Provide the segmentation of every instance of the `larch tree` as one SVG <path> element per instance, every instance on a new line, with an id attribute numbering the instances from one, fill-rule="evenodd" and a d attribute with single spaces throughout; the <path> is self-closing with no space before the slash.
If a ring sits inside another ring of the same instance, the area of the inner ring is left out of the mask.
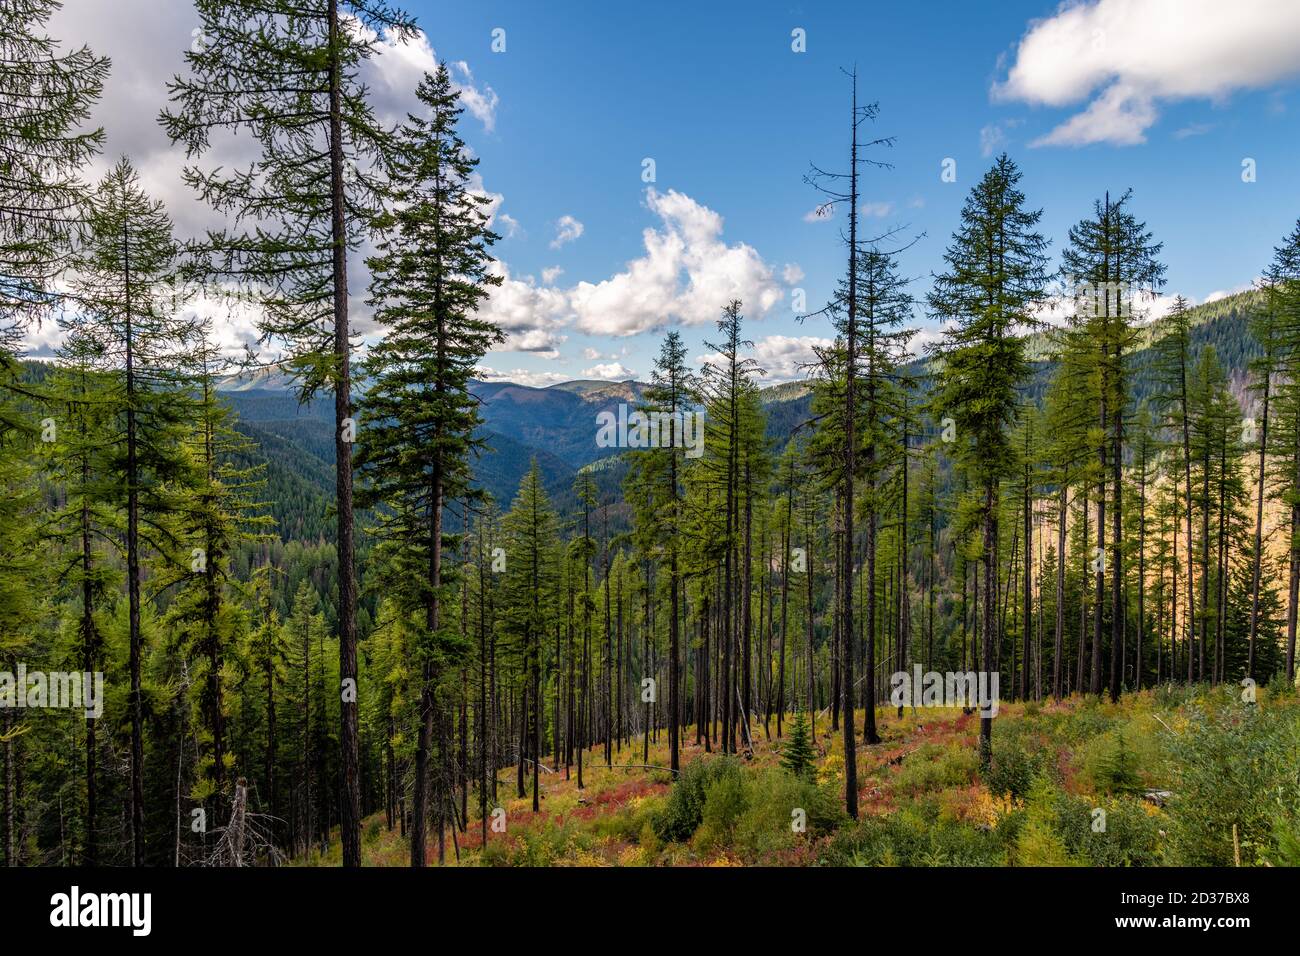
<path id="1" fill-rule="evenodd" d="M 1093 214 L 1070 228 L 1061 267 L 1075 300 L 1075 322 L 1083 329 L 1094 350 L 1098 380 L 1098 424 L 1103 436 L 1097 447 L 1100 470 L 1097 499 L 1098 558 L 1095 563 L 1096 588 L 1094 610 L 1093 660 L 1090 692 L 1100 695 L 1102 682 L 1101 663 L 1106 571 L 1110 571 L 1112 583 L 1110 611 L 1111 619 L 1110 695 L 1113 702 L 1118 700 L 1120 679 L 1120 649 L 1124 642 L 1122 513 L 1124 426 L 1128 403 L 1125 355 L 1136 341 L 1135 306 L 1143 292 L 1152 293 L 1162 285 L 1165 267 L 1158 259 L 1163 244 L 1154 242 L 1146 226 L 1128 210 L 1132 192 L 1126 192 L 1116 201 L 1108 195 L 1094 202 Z M 1111 561 L 1105 560 L 1107 494 L 1111 500 Z"/>
<path id="2" fill-rule="evenodd" d="M 1021 385 L 1028 371 L 1024 340 L 1017 332 L 1032 323 L 1033 309 L 1045 298 L 1047 240 L 1036 230 L 1042 210 L 1030 211 L 1018 186 L 1022 173 L 1004 153 L 971 191 L 962 209 L 961 223 L 945 253 L 946 271 L 936 276 L 928 301 L 933 316 L 945 323 L 944 338 L 932 351 L 940 363 L 932 404 L 935 419 L 950 418 L 955 430 L 954 452 L 969 469 L 980 490 L 984 603 L 982 608 L 983 670 L 991 674 L 1000 633 L 996 612 L 999 485 L 1013 470 L 1015 456 L 1008 431 L 1019 413 Z M 980 766 L 988 768 L 992 754 L 992 716 L 980 716 Z"/>
<path id="3" fill-rule="evenodd" d="M 193 475 L 181 449 L 188 409 L 188 348 L 194 331 L 193 322 L 178 314 L 173 292 L 177 253 L 170 220 L 160 203 L 146 195 L 130 162 L 122 158 L 99 184 L 92 201 L 85 242 L 79 247 L 72 286 L 77 306 L 62 313 L 59 321 L 71 347 L 94 367 L 112 375 L 114 498 L 127 520 L 121 547 L 125 554 L 129 611 L 130 749 L 132 860 L 138 866 L 145 861 L 144 708 L 141 685 L 144 648 L 141 621 L 142 551 L 152 543 L 155 550 L 175 554 L 175 540 L 153 516 L 170 514 L 178 508 L 177 495 Z M 142 531 L 142 515 L 150 518 Z"/>
<path id="4" fill-rule="evenodd" d="M 353 503 L 352 446 L 355 430 L 352 403 L 353 332 L 349 317 L 348 262 L 367 235 L 385 196 L 384 164 L 390 134 L 373 115 L 359 70 L 384 41 L 402 43 L 416 35 L 413 21 L 381 0 L 195 0 L 200 40 L 185 53 L 189 74 L 175 77 L 168 87 L 172 104 L 160 117 L 164 130 L 194 159 L 209 151 L 214 133 L 249 133 L 260 152 L 247 168 L 186 166 L 183 176 L 201 198 L 235 225 L 196 244 L 206 278 L 239 282 L 257 290 L 263 309 L 262 338 L 281 344 L 304 401 L 324 389 L 333 392 L 338 616 L 341 691 L 342 841 L 344 866 L 359 866 L 361 801 L 357 685 L 357 581 Z"/>
<path id="5" fill-rule="evenodd" d="M 0 0 L 0 357 L 12 354 L 29 322 L 49 313 L 58 301 L 57 278 L 69 264 L 86 211 L 87 190 L 80 177 L 84 165 L 99 152 L 103 139 L 102 129 L 84 129 L 109 73 L 110 61 L 85 46 L 66 52 L 45 31 L 46 23 L 62 5 L 58 0 Z"/>

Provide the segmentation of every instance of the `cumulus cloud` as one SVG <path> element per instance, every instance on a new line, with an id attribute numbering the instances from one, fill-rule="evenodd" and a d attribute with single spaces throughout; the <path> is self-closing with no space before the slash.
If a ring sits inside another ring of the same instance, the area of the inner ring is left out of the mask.
<path id="1" fill-rule="evenodd" d="M 580 375 L 584 378 L 612 381 L 624 381 L 637 378 L 635 372 L 618 362 L 599 364 L 583 370 Z"/>
<path id="2" fill-rule="evenodd" d="M 1192 98 L 1220 100 L 1239 90 L 1263 88 L 1300 72 L 1300 5 L 1291 0 L 1241 0 L 1235 4 L 1215 0 L 1096 0 L 1063 4 L 1053 16 L 1032 22 L 1020 41 L 1006 79 L 993 85 L 993 99 L 1054 107 L 1072 106 L 1090 99 L 1087 107 L 1030 145 L 1079 145 L 1102 142 L 1120 145 L 1140 143 L 1159 116 L 1159 102 Z M 1176 24 L 1177 42 L 1168 39 Z"/>
<path id="3" fill-rule="evenodd" d="M 567 214 L 560 217 L 555 223 L 556 236 L 550 243 L 550 248 L 557 249 L 581 237 L 585 229 L 584 224 L 572 216 Z"/>
<path id="4" fill-rule="evenodd" d="M 765 337 L 755 342 L 749 354 L 765 372 L 763 384 L 774 384 L 805 379 L 810 377 L 808 366 L 816 361 L 816 348 L 828 348 L 833 345 L 832 339 L 812 336 L 791 337 L 777 334 Z M 695 360 L 696 365 L 712 364 L 717 365 L 723 362 L 722 357 L 714 353 L 697 356 Z"/>
<path id="5" fill-rule="evenodd" d="M 782 279 L 788 285 L 794 285 L 801 281 L 805 276 L 804 270 L 797 264 L 793 263 L 787 263 L 782 270 Z"/>
<path id="6" fill-rule="evenodd" d="M 541 352 L 548 357 L 556 357 L 558 346 L 567 338 L 561 332 L 571 312 L 564 291 L 548 286 L 538 285 L 532 277 L 516 278 L 511 276 L 508 266 L 499 260 L 490 264 L 488 273 L 501 277 L 503 283 L 495 287 L 479 311 L 480 317 L 495 323 L 508 334 L 504 350 Z"/>
<path id="7" fill-rule="evenodd" d="M 807 365 L 816 361 L 815 348 L 829 348 L 833 343 L 831 339 L 811 336 L 791 337 L 773 334 L 754 343 L 753 356 L 760 366 L 767 371 L 766 381 L 774 383 L 802 379 L 808 377 Z"/>
<path id="8" fill-rule="evenodd" d="M 651 187 L 646 191 L 646 206 L 659 218 L 661 226 L 643 230 L 644 255 L 627 263 L 622 271 L 600 282 L 579 282 L 567 292 L 576 328 L 589 334 L 627 336 L 658 329 L 676 322 L 689 326 L 715 321 L 722 307 L 733 299 L 740 299 L 749 318 L 762 317 L 784 296 L 771 268 L 754 248 L 742 242 L 728 245 L 722 238 L 723 218 L 716 212 L 674 189 L 661 194 Z"/>

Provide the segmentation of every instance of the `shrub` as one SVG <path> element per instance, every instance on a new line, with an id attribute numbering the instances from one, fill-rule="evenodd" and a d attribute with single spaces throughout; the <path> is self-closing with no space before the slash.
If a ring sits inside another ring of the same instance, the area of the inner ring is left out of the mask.
<path id="1" fill-rule="evenodd" d="M 1037 775 L 1046 771 L 1050 762 L 1047 752 L 1021 735 L 1006 734 L 994 740 L 993 753 L 991 765 L 984 777 L 985 784 L 993 795 L 1005 795 L 1017 800 L 1025 799 Z"/>
<path id="2" fill-rule="evenodd" d="M 1278 815 L 1291 822 L 1300 818 L 1300 715 L 1293 708 L 1269 709 L 1236 703 L 1220 707 L 1193 708 L 1185 729 L 1169 742 L 1171 755 L 1177 774 L 1168 810 L 1172 820 L 1170 835 L 1178 863 L 1195 866 L 1226 866 L 1234 864 L 1233 828 L 1235 824 L 1243 863 L 1250 866 L 1282 851 L 1277 834 Z"/>
<path id="3" fill-rule="evenodd" d="M 687 842 L 702 823 L 706 791 L 711 784 L 724 777 L 740 775 L 739 761 L 733 757 L 720 757 L 712 759 L 697 759 L 687 764 L 680 773 L 670 792 L 666 805 L 653 817 L 653 828 L 657 837 L 664 842 Z"/>
<path id="4" fill-rule="evenodd" d="M 1082 772 L 1094 792 L 1108 794 L 1133 793 L 1141 788 L 1138 754 L 1127 744 L 1122 728 L 1097 738 L 1083 749 Z"/>
<path id="5" fill-rule="evenodd" d="M 1161 861 L 1160 821 L 1142 801 L 1129 796 L 1103 801 L 1096 807 L 1087 799 L 1065 792 L 1040 777 L 1033 786 L 1026 801 L 1023 824 L 1016 837 L 1015 863 L 1025 866 L 1095 865 L 1100 866 L 1150 866 Z M 1097 815 L 1099 810 L 1104 812 L 1104 818 Z"/>
<path id="6" fill-rule="evenodd" d="M 705 790 L 701 824 L 695 836 L 695 842 L 702 848 L 729 848 L 734 844 L 736 831 L 742 817 L 750 804 L 750 790 L 737 767 L 737 773 L 725 772 L 708 783 Z"/>
<path id="7" fill-rule="evenodd" d="M 1003 866 L 1007 856 L 1005 835 L 1000 828 L 996 830 L 979 829 L 940 819 L 933 803 L 923 802 L 909 806 L 887 816 L 866 816 L 855 826 L 839 829 L 824 854 L 824 862 L 835 865 L 878 866 Z"/>
<path id="8" fill-rule="evenodd" d="M 898 792 L 914 796 L 923 793 L 968 785 L 974 780 L 978 767 L 978 753 L 969 747 L 926 744 L 907 756 L 893 778 L 894 789 Z"/>

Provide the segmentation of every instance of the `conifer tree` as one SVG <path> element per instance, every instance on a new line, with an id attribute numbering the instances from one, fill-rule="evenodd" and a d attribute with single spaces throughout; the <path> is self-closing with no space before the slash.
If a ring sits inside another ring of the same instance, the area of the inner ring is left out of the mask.
<path id="1" fill-rule="evenodd" d="M 86 189 L 80 178 L 82 167 L 101 149 L 103 130 L 83 128 L 100 95 L 111 64 L 86 46 L 65 52 L 45 31 L 46 23 L 62 4 L 57 0 L 0 0 L 0 356 L 13 351 L 27 324 L 57 304 L 55 280 L 71 259 L 78 230 L 86 213 Z"/>
<path id="2" fill-rule="evenodd" d="M 144 863 L 144 707 L 141 684 L 144 649 L 141 620 L 142 550 L 151 543 L 156 550 L 175 553 L 175 539 L 155 517 L 173 512 L 178 507 L 177 495 L 192 475 L 180 446 L 189 406 L 187 362 L 193 322 L 177 315 L 170 292 L 177 254 L 170 220 L 162 206 L 142 190 L 131 162 L 122 158 L 101 182 L 92 201 L 86 243 L 78 251 L 74 284 L 77 308 L 62 315 L 59 322 L 68 339 L 67 352 L 112 375 L 113 451 L 110 464 L 114 499 L 125 514 L 123 549 L 126 559 L 130 651 L 131 799 L 132 861 L 136 866 Z M 142 515 L 152 517 L 142 531 Z"/>
<path id="3" fill-rule="evenodd" d="M 944 254 L 948 270 L 936 277 L 928 302 L 935 317 L 946 323 L 944 340 L 935 351 L 941 363 L 932 402 L 934 418 L 950 418 L 955 428 L 955 452 L 970 470 L 981 492 L 983 587 L 983 670 L 993 671 L 994 646 L 1000 642 L 994 597 L 997 592 L 998 488 L 1015 463 L 1008 430 L 1017 418 L 1020 403 L 1019 388 L 1027 373 L 1024 341 L 1015 333 L 1032 322 L 1032 309 L 1043 299 L 1046 280 L 1045 239 L 1036 230 L 1042 211 L 1029 211 L 1018 185 L 1022 173 L 1004 153 L 972 190 L 963 207 L 961 224 Z M 987 769 L 992 755 L 992 717 L 981 717 L 980 764 Z"/>
<path id="4" fill-rule="evenodd" d="M 1186 589 L 1186 682 L 1192 684 L 1194 657 L 1190 652 L 1196 629 L 1197 598 L 1195 589 L 1192 523 L 1192 466 L 1190 406 L 1190 379 L 1193 371 L 1194 357 L 1188 304 L 1182 296 L 1177 296 L 1170 312 L 1162 322 L 1164 333 L 1156 342 L 1157 366 L 1161 400 L 1168 430 L 1173 433 L 1178 463 L 1182 465 L 1183 493 L 1182 506 L 1184 510 L 1187 584 Z"/>
<path id="5" fill-rule="evenodd" d="M 261 153 L 247 169 L 185 167 L 184 177 L 205 202 L 237 224 L 231 230 L 211 233 L 198 247 L 207 276 L 257 287 L 264 310 L 262 337 L 282 343 L 303 400 L 325 389 L 333 392 L 340 674 L 344 687 L 341 723 L 343 817 L 341 829 L 344 866 L 360 866 L 360 797 L 358 709 L 355 691 L 357 676 L 357 622 L 352 469 L 353 412 L 351 390 L 352 329 L 349 320 L 348 264 L 385 196 L 382 163 L 387 158 L 388 134 L 373 115 L 358 70 L 384 40 L 401 43 L 415 36 L 413 21 L 381 0 L 195 0 L 201 41 L 185 53 L 189 74 L 168 84 L 173 108 L 162 111 L 161 122 L 172 141 L 182 143 L 193 160 L 210 149 L 214 132 L 249 132 Z"/>
<path id="6" fill-rule="evenodd" d="M 477 317 L 477 309 L 499 277 L 488 275 L 489 247 L 496 237 L 487 227 L 486 198 L 470 190 L 476 164 L 455 128 L 462 110 L 444 63 L 434 75 L 425 75 L 416 91 L 422 115 L 410 114 L 391 145 L 393 181 L 388 209 L 378 219 L 378 253 L 369 260 L 376 320 L 386 329 L 385 337 L 372 348 L 364 370 L 373 381 L 367 391 L 357 468 L 365 483 L 358 496 L 359 506 L 383 505 L 374 532 L 390 570 L 388 593 L 401 598 L 405 609 L 421 611 L 427 632 L 415 650 L 421 659 L 420 712 L 410 835 L 412 866 L 423 866 L 430 751 L 435 720 L 433 696 L 443 658 L 458 639 L 441 607 L 448 594 L 444 581 L 444 512 L 447 502 L 469 497 L 472 458 L 481 444 L 474 433 L 480 419 L 468 387 L 479 359 L 503 338 L 497 327 Z"/>
<path id="7" fill-rule="evenodd" d="M 528 746 L 520 748 L 519 763 L 531 762 L 533 811 L 540 810 L 539 774 L 544 715 L 541 696 L 543 640 L 550 633 L 558 599 L 559 573 L 557 519 L 542 484 L 540 471 L 534 459 L 503 522 L 506 562 L 503 592 L 502 626 L 519 651 L 524 681 L 521 688 L 520 741 Z"/>
<path id="8" fill-rule="evenodd" d="M 1095 563 L 1096 589 L 1094 609 L 1093 661 L 1090 692 L 1101 693 L 1101 659 L 1106 571 L 1112 573 L 1110 690 L 1111 702 L 1119 700 L 1120 658 L 1125 618 L 1122 606 L 1123 556 L 1122 509 L 1124 423 L 1128 401 L 1125 355 L 1136 340 L 1135 304 L 1143 288 L 1152 292 L 1163 284 L 1164 266 L 1157 259 L 1162 247 L 1128 209 L 1131 192 L 1112 202 L 1109 194 L 1094 203 L 1093 215 L 1072 227 L 1062 258 L 1062 269 L 1075 297 L 1075 322 L 1081 327 L 1093 350 L 1098 383 L 1099 427 L 1105 436 L 1097 447 L 1101 472 L 1097 500 L 1097 543 L 1099 558 Z M 1107 480 L 1110 484 L 1112 560 L 1105 560 Z"/>

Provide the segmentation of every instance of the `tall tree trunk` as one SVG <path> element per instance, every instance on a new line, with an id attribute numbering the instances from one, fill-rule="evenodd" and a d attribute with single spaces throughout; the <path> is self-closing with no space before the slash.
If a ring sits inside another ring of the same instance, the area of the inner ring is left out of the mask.
<path id="1" fill-rule="evenodd" d="M 337 554 L 339 583 L 338 611 L 341 696 L 340 765 L 342 862 L 345 867 L 361 866 L 358 702 L 357 698 L 356 593 L 351 445 L 344 430 L 351 417 L 350 388 L 350 339 L 347 280 L 347 239 L 345 213 L 340 46 L 338 0 L 328 0 L 328 22 L 330 49 L 329 82 L 329 135 L 331 204 L 331 238 L 333 246 L 333 299 L 334 327 Z"/>

